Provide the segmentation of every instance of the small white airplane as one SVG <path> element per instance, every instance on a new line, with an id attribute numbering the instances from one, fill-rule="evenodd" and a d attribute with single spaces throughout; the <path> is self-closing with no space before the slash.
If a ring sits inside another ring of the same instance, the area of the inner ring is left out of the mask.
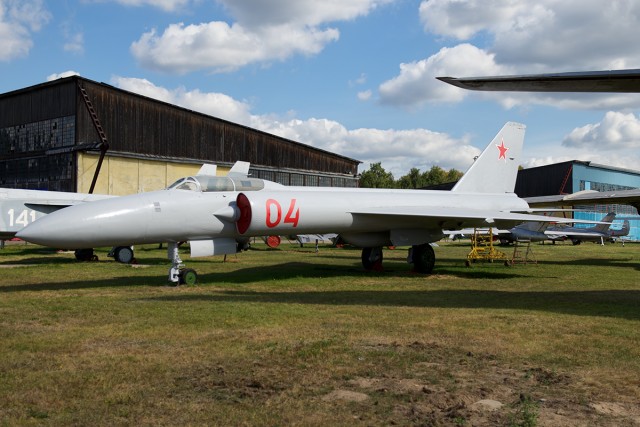
<path id="1" fill-rule="evenodd" d="M 165 242 L 169 244 L 169 257 L 172 263 L 168 279 L 173 282 L 195 283 L 198 275 L 191 269 L 185 269 L 177 251 L 178 242 L 190 241 L 192 257 L 236 253 L 249 238 L 257 236 L 338 233 L 345 242 L 362 248 L 362 263 L 367 270 L 382 264 L 382 246 L 410 246 L 408 260 L 418 272 L 430 273 L 434 267 L 435 255 L 431 244 L 443 238 L 443 230 L 454 230 L 469 227 L 490 227 L 508 228 L 525 221 L 551 221 L 548 217 L 523 213 L 529 210 L 528 204 L 513 193 L 523 145 L 525 125 L 509 122 L 498 133 L 451 191 L 288 187 L 261 179 L 225 177 L 189 177 L 177 182 L 166 190 L 108 199 L 70 207 L 50 214 L 29 225 L 16 234 L 20 239 L 47 246 L 75 249 L 86 247 L 117 246 Z"/>

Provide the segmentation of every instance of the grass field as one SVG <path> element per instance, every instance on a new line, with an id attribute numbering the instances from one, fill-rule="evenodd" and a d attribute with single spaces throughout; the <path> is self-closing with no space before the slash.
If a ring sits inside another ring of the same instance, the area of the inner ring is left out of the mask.
<path id="1" fill-rule="evenodd" d="M 71 254 L 58 254 L 37 246 L 11 245 L 0 252 L 0 425 L 441 425 L 445 426 L 640 425 L 640 245 L 533 245 L 538 263 L 506 267 L 500 263 L 478 263 L 467 269 L 463 264 L 470 247 L 465 244 L 443 243 L 435 249 L 438 259 L 433 276 L 412 274 L 404 250 L 385 251 L 384 272 L 363 272 L 359 250 L 321 247 L 319 252 L 286 244 L 276 251 L 261 246 L 223 261 L 221 257 L 191 260 L 185 250 L 186 264 L 199 272 L 199 285 L 171 287 L 165 283 L 169 266 L 165 251 L 153 247 L 137 248 L 138 268 L 118 264 L 99 251 L 100 262 L 77 263 Z"/>

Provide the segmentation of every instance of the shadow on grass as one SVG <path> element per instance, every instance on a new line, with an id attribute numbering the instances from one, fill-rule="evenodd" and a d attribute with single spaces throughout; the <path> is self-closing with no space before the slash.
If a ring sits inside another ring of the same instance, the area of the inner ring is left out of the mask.
<path id="1" fill-rule="evenodd" d="M 640 320 L 640 291 L 628 290 L 617 290 L 560 292 L 552 291 L 548 292 L 530 291 L 521 292 L 468 290 L 419 290 L 365 291 L 281 292 L 225 291 L 216 294 L 182 295 L 169 295 L 143 299 L 149 301 L 171 301 L 188 302 L 192 301 L 211 302 L 232 302 L 323 305 L 353 305 L 446 308 L 475 309 L 505 309 L 529 311 L 540 311 L 583 316 L 600 316 L 636 320 Z"/>
<path id="2" fill-rule="evenodd" d="M 629 258 L 608 258 L 604 259 L 598 258 L 578 258 L 580 259 L 566 260 L 545 260 L 543 264 L 556 265 L 585 266 L 590 267 L 605 267 L 632 268 L 640 271 L 640 264 Z"/>
<path id="3" fill-rule="evenodd" d="M 584 316 L 601 316 L 636 320 L 640 320 L 640 290 L 551 291 L 518 291 L 516 286 L 513 291 L 479 290 L 428 290 L 429 283 L 425 281 L 425 290 L 387 290 L 293 291 L 217 291 L 214 287 L 202 288 L 203 293 L 193 294 L 167 295 L 142 299 L 147 301 L 169 302 L 174 301 L 224 302 L 342 305 L 453 308 L 474 309 L 478 308 L 493 309 L 531 310 Z M 342 278 L 346 280 L 353 278 L 379 278 L 382 284 L 390 279 L 419 276 L 415 273 L 395 267 L 381 273 L 364 271 L 357 265 L 336 266 L 294 262 L 262 267 L 254 267 L 225 272 L 208 273 L 200 276 L 201 283 L 247 283 L 294 278 Z M 0 293 L 17 292 L 129 287 L 167 286 L 166 276 L 159 274 L 154 275 L 115 277 L 104 279 L 0 286 Z M 530 276 L 515 274 L 515 269 L 505 269 L 492 271 L 445 267 L 435 269 L 435 274 L 486 280 L 521 278 L 526 280 Z M 87 278 L 91 277 L 91 271 L 87 268 Z M 199 288 L 191 288 L 198 292 Z"/>
<path id="4" fill-rule="evenodd" d="M 408 265 L 400 261 L 396 263 L 388 263 L 383 272 L 373 271 L 364 271 L 359 262 L 352 265 L 338 265 L 297 262 L 291 262 L 265 266 L 242 268 L 231 271 L 200 274 L 198 280 L 201 284 L 214 284 L 225 283 L 236 284 L 295 279 L 321 279 L 342 278 L 346 280 L 353 278 L 369 278 L 383 281 L 403 278 L 428 277 L 410 270 Z M 91 267 L 106 263 L 84 263 L 87 280 L 41 283 L 27 283 L 16 285 L 0 286 L 0 293 L 101 288 L 114 287 L 149 286 L 167 286 L 167 277 L 163 274 L 151 276 L 141 276 L 137 275 L 125 276 L 118 270 L 119 277 L 92 280 Z M 495 271 L 467 269 L 463 267 L 458 269 L 436 268 L 434 274 L 443 274 L 463 278 L 497 280 L 504 280 L 527 277 L 516 273 L 514 270 L 499 266 Z M 167 260 L 155 259 L 144 259 L 144 264 L 155 265 L 166 265 L 168 272 L 169 265 Z M 196 261 L 190 260 L 186 266 L 197 269 L 199 264 L 203 264 L 208 261 Z M 66 262 L 80 264 L 74 259 Z M 28 264 L 28 259 L 21 262 Z M 129 268 L 122 264 L 121 268 Z M 110 262 L 116 265 L 115 260 Z"/>
<path id="5" fill-rule="evenodd" d="M 96 261 L 79 261 L 73 257 L 57 256 L 58 254 L 54 253 L 50 253 L 49 256 L 31 256 L 26 258 L 18 259 L 12 261 L 0 262 L 0 266 L 23 265 L 67 265 L 72 264 L 85 266 L 89 268 L 93 265 L 102 265 L 106 263 L 116 263 L 114 259 L 102 254 L 98 254 L 99 259 Z M 144 258 L 141 264 L 148 265 L 168 265 L 168 262 L 166 258 Z"/>

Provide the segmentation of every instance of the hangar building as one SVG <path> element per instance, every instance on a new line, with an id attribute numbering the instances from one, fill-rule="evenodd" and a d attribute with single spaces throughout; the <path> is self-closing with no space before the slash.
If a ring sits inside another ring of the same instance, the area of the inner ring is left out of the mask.
<path id="1" fill-rule="evenodd" d="M 356 187 L 359 161 L 220 119 L 156 100 L 77 76 L 72 76 L 0 95 L 0 187 L 62 191 L 122 195 L 165 188 L 178 178 L 195 174 L 204 162 L 218 164 L 218 173 L 224 174 L 236 160 L 251 162 L 251 175 L 289 185 Z"/>
<path id="2" fill-rule="evenodd" d="M 530 197 L 569 194 L 584 190 L 607 191 L 635 189 L 640 187 L 640 172 L 631 170 L 603 165 L 591 162 L 573 160 L 565 162 L 519 170 L 515 191 L 518 196 L 523 198 Z M 635 208 L 627 205 L 587 205 L 574 207 L 587 212 L 575 212 L 573 217 L 578 219 L 599 220 L 608 212 L 615 212 L 617 216 L 613 228 L 618 228 L 617 223 L 621 225 L 624 219 L 630 220 L 631 229 L 628 237 L 632 240 L 640 240 L 640 216 Z"/>

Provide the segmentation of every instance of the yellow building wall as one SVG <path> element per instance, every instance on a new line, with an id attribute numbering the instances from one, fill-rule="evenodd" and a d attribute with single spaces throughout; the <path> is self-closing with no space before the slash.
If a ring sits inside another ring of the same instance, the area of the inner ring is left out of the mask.
<path id="1" fill-rule="evenodd" d="M 106 156 L 103 162 L 99 176 L 93 194 L 125 195 L 158 190 L 165 188 L 180 178 L 197 174 L 201 165 L 164 162 L 159 160 L 142 160 L 127 158 Z M 99 155 L 83 153 L 78 153 L 77 192 L 82 193 L 88 193 L 99 159 Z M 229 168 L 221 167 L 217 169 L 217 175 L 226 175 Z"/>

